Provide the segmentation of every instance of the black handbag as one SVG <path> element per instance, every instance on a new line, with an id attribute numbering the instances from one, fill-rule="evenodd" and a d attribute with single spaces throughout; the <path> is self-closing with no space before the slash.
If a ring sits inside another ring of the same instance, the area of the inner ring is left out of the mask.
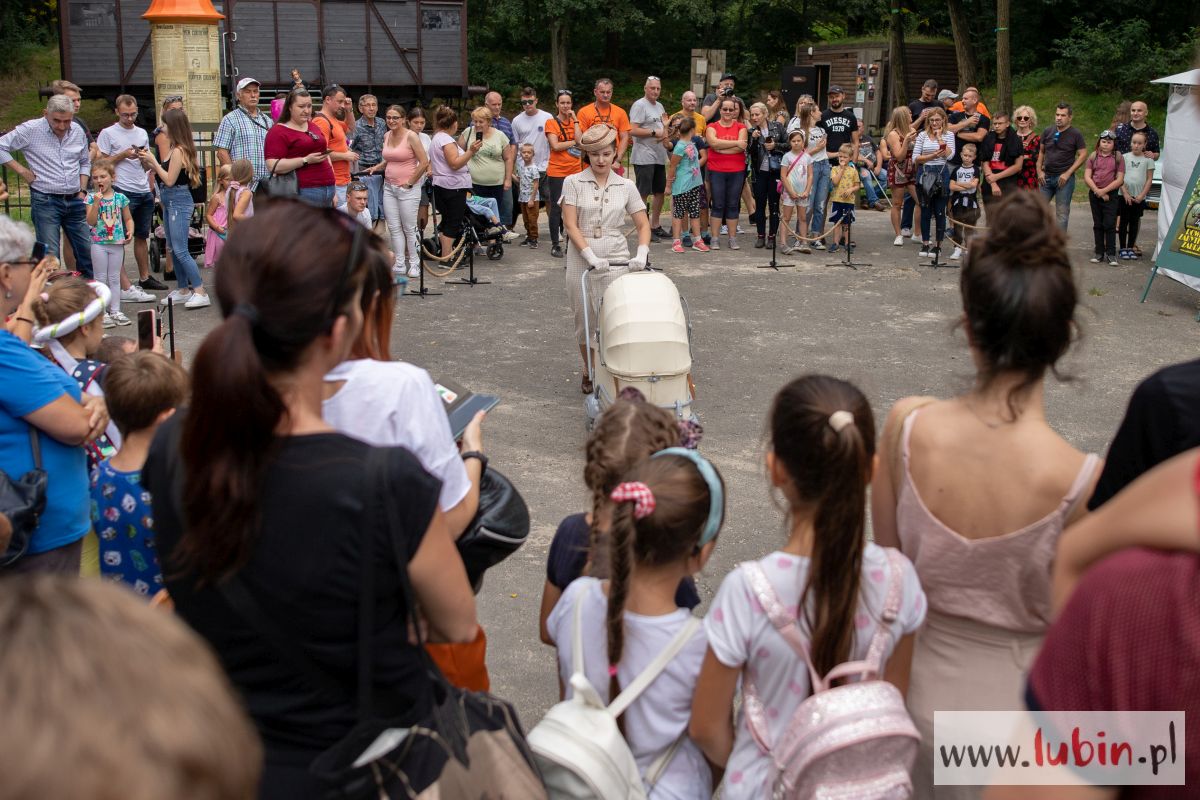
<path id="1" fill-rule="evenodd" d="M 484 573 L 516 551 L 525 542 L 530 530 L 530 518 L 527 506 L 521 495 L 506 477 L 489 466 L 484 472 L 481 480 L 478 512 L 457 541 L 457 547 L 467 572 L 468 578 L 476 593 L 480 590 Z"/>
<path id="2" fill-rule="evenodd" d="M 271 198 L 286 198 L 295 197 L 299 195 L 298 177 L 295 171 L 284 174 L 276 174 L 276 170 L 282 158 L 277 160 L 264 184 L 267 196 Z"/>
<path id="3" fill-rule="evenodd" d="M 429 798 L 464 800 L 490 796 L 545 800 L 546 793 L 514 708 L 508 703 L 485 693 L 472 693 L 450 685 L 430 658 L 421 639 L 416 600 L 407 575 L 407 558 L 395 541 L 401 586 L 416 647 L 431 683 L 431 709 L 419 718 L 381 719 L 373 712 L 372 645 L 374 590 L 370 542 L 375 526 L 374 502 L 369 502 L 363 538 L 358 624 L 357 679 L 358 723 L 344 738 L 322 754 L 310 765 L 310 772 L 323 784 L 325 800 L 385 800 Z M 223 596 L 275 649 L 280 656 L 324 694 L 343 697 L 356 693 L 327 671 L 271 620 L 237 576 L 220 586 Z M 388 488 L 387 449 L 373 448 L 368 456 L 369 500 L 384 502 L 390 531 L 397 528 L 395 505 Z"/>
<path id="4" fill-rule="evenodd" d="M 944 167 L 936 169 L 922 169 L 918 177 L 916 186 L 919 204 L 923 207 L 930 205 L 933 201 L 941 197 L 944 191 L 942 176 Z"/>
<path id="5" fill-rule="evenodd" d="M 12 529 L 11 537 L 0 559 L 0 568 L 10 566 L 25 554 L 45 509 L 48 477 L 42 466 L 39 438 L 34 426 L 29 426 L 29 434 L 34 463 L 34 468 L 15 480 L 0 470 L 0 513 L 9 519 Z"/>

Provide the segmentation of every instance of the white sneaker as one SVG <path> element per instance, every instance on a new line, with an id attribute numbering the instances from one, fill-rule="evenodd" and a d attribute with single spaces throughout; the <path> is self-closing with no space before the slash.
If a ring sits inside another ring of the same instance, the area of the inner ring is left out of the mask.
<path id="1" fill-rule="evenodd" d="M 109 315 L 116 325 L 121 326 L 127 326 L 132 324 L 131 320 L 121 311 L 113 311 Z"/>
<path id="2" fill-rule="evenodd" d="M 410 264 L 407 270 L 407 277 L 412 278 L 419 278 L 421 274 L 421 264 Z"/>
<path id="3" fill-rule="evenodd" d="M 116 322 L 109 313 L 105 312 L 103 319 L 102 326 L 105 330 L 116 326 Z"/>
<path id="4" fill-rule="evenodd" d="M 135 303 L 152 302 L 157 298 L 134 283 L 130 288 L 121 291 L 121 298 L 122 302 L 131 302 Z"/>
<path id="5" fill-rule="evenodd" d="M 963 252 L 961 247 L 955 246 L 953 251 L 950 257 L 950 260 L 957 260 L 961 259 Z"/>
<path id="6" fill-rule="evenodd" d="M 741 249 L 736 239 L 736 236 L 731 235 L 728 239 L 728 246 L 730 250 L 736 250 Z"/>
<path id="7" fill-rule="evenodd" d="M 913 232 L 911 228 L 902 228 L 900 232 L 900 238 L 906 238 L 911 237 Z"/>
<path id="8" fill-rule="evenodd" d="M 897 236 L 893 242 L 894 246 L 903 246 L 905 238 L 905 236 L 902 232 L 902 234 Z"/>
<path id="9" fill-rule="evenodd" d="M 186 309 L 195 309 L 207 307 L 211 305 L 211 300 L 207 293 L 201 294 L 197 292 L 193 292 L 190 298 L 184 304 Z"/>
<path id="10" fill-rule="evenodd" d="M 822 240 L 817 240 L 811 244 L 813 250 L 822 251 L 826 250 L 826 246 Z"/>
<path id="11" fill-rule="evenodd" d="M 921 257 L 932 257 L 932 253 L 928 245 L 929 244 L 922 243 L 918 256 Z"/>
<path id="12" fill-rule="evenodd" d="M 723 223 L 720 227 L 719 235 L 728 235 L 728 226 Z"/>
<path id="13" fill-rule="evenodd" d="M 744 234 L 745 232 L 743 228 L 739 223 L 737 226 L 736 224 L 736 233 L 739 234 Z"/>
<path id="14" fill-rule="evenodd" d="M 519 235 L 516 231 L 508 230 L 503 234 L 501 238 L 503 242 L 507 243 L 511 243 L 517 239 Z"/>
<path id="15" fill-rule="evenodd" d="M 162 306 L 168 305 L 168 301 L 172 301 L 176 304 L 185 302 L 192 296 L 193 292 L 188 289 L 177 289 L 170 292 L 159 301 Z"/>
<path id="16" fill-rule="evenodd" d="M 918 232 L 914 232 L 911 237 L 911 241 L 921 244 L 923 244 L 920 233 Z"/>

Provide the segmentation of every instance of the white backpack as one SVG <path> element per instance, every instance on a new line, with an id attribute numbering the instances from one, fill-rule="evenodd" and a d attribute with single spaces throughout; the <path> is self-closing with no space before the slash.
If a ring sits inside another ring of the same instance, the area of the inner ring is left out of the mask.
<path id="1" fill-rule="evenodd" d="M 890 576 L 881 622 L 872 637 L 865 660 L 841 663 L 823 677 L 817 673 L 794 615 L 784 606 L 758 562 L 748 562 L 741 565 L 753 593 L 778 632 L 805 662 L 812 682 L 812 694 L 799 705 L 778 740 L 772 743 L 765 710 L 752 678 L 743 678 L 744 711 L 751 735 L 771 760 L 772 797 L 781 800 L 901 800 L 912 795 L 910 773 L 917 754 L 920 738 L 897 687 L 881 679 L 887 640 L 891 638 L 889 624 L 896 619 L 901 604 L 902 558 L 894 549 L 887 549 Z M 863 680 L 831 687 L 833 680 L 858 675 Z"/>
<path id="2" fill-rule="evenodd" d="M 617 719 L 660 674 L 692 637 L 701 621 L 693 616 L 659 655 L 606 707 L 584 672 L 582 620 L 582 592 L 574 605 L 572 697 L 553 706 L 528 735 L 528 740 L 551 800 L 644 800 L 663 773 L 687 735 L 686 729 L 649 767 L 643 780 L 629 746 L 618 727 Z"/>

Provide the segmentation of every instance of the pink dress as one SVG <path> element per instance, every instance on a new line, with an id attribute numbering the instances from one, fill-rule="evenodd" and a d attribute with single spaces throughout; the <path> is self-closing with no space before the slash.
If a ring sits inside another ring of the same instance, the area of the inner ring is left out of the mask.
<path id="1" fill-rule="evenodd" d="M 933 786 L 933 722 L 935 710 L 1014 710 L 1023 708 L 1024 682 L 1051 620 L 1050 571 L 1059 537 L 1101 462 L 1096 455 L 1088 455 L 1068 492 L 1052 512 L 1024 528 L 999 536 L 969 540 L 942 523 L 928 510 L 911 477 L 909 442 L 919 409 L 904 419 L 901 438 L 902 470 L 897 498 L 896 523 L 902 552 L 912 560 L 929 604 L 926 622 L 916 637 L 907 703 L 923 740 L 913 776 L 914 797 L 943 799 L 980 798 L 982 786 Z"/>
<path id="2" fill-rule="evenodd" d="M 225 242 L 225 238 L 214 231 L 210 226 L 207 230 L 205 240 L 205 247 L 204 268 L 209 269 L 214 268 Z M 222 228 L 227 228 L 227 207 L 223 201 L 213 212 L 212 216 Z"/>

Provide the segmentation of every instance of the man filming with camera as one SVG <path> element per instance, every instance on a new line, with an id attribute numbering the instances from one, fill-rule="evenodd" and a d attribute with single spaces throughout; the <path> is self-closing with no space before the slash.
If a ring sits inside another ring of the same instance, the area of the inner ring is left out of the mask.
<path id="1" fill-rule="evenodd" d="M 710 93 L 705 96 L 700 113 L 704 116 L 707 123 L 716 122 L 720 115 L 719 107 L 721 99 L 728 98 L 733 98 L 738 100 L 742 108 L 746 109 L 746 105 L 735 93 L 735 75 L 729 72 L 722 74 L 714 93 Z"/>

